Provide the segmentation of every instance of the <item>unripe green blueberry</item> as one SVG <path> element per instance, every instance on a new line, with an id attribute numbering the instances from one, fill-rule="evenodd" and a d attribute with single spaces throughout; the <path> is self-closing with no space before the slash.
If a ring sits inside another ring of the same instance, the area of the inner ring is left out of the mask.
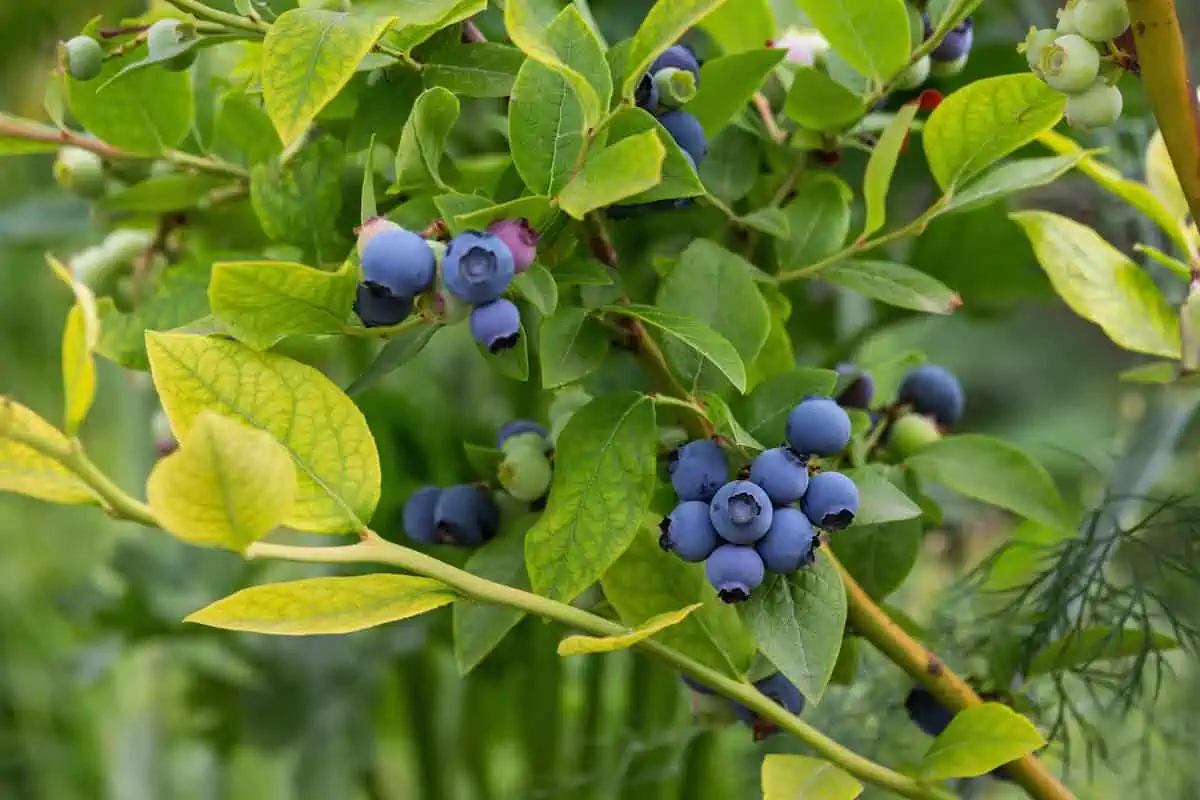
<path id="1" fill-rule="evenodd" d="M 1073 20 L 1079 34 L 1094 42 L 1107 42 L 1121 35 L 1131 25 L 1131 18 L 1125 0 L 1078 0 L 1073 10 Z"/>
<path id="2" fill-rule="evenodd" d="M 1078 29 L 1075 22 L 1074 15 L 1074 0 L 1070 0 L 1067 6 L 1057 11 L 1057 20 L 1056 31 L 1061 35 L 1066 35 L 1078 33 Z"/>
<path id="3" fill-rule="evenodd" d="M 920 414 L 910 413 L 899 418 L 892 425 L 888 438 L 889 450 L 897 457 L 902 459 L 913 455 L 941 438 L 941 434 L 936 422 L 930 418 Z"/>
<path id="4" fill-rule="evenodd" d="M 969 54 L 965 54 L 952 61 L 933 61 L 931 65 L 931 73 L 934 77 L 943 78 L 953 77 L 963 72 L 969 60 Z"/>
<path id="5" fill-rule="evenodd" d="M 1048 85 L 1064 93 L 1081 92 L 1091 86 L 1098 76 L 1100 67 L 1100 56 L 1094 45 L 1076 33 L 1058 37 L 1051 46 L 1044 51 L 1039 64 L 1043 78 Z"/>
<path id="6" fill-rule="evenodd" d="M 65 43 L 66 65 L 68 73 L 77 81 L 90 81 L 99 75 L 103 67 L 103 49 L 97 40 L 89 36 L 82 35 L 73 38 Z"/>
<path id="7" fill-rule="evenodd" d="M 532 431 L 509 436 L 501 445 L 501 449 L 507 456 L 528 451 L 544 454 L 548 447 L 548 443 L 539 432 Z"/>
<path id="8" fill-rule="evenodd" d="M 915 89 L 923 85 L 930 75 L 931 67 L 931 60 L 928 56 L 924 56 L 912 65 L 896 79 L 895 88 L 902 90 L 910 90 Z"/>
<path id="9" fill-rule="evenodd" d="M 182 44 L 194 36 L 194 30 L 189 26 L 184 26 L 178 19 L 162 19 L 152 25 L 147 34 L 147 46 L 149 55 L 153 58 L 166 56 L 178 50 Z M 193 48 L 173 55 L 160 63 L 163 68 L 172 71 L 184 71 L 195 61 L 196 53 Z"/>
<path id="10" fill-rule="evenodd" d="M 697 88 L 696 77 L 691 71 L 678 69 L 673 67 L 667 67 L 654 74 L 653 79 L 657 90 L 659 105 L 669 108 L 680 108 L 696 96 Z"/>
<path id="11" fill-rule="evenodd" d="M 1068 95 L 1066 105 L 1066 117 L 1071 126 L 1084 131 L 1088 131 L 1114 124 L 1120 117 L 1123 107 L 1123 98 L 1119 89 L 1098 79 L 1091 87 L 1082 92 Z"/>
<path id="12" fill-rule="evenodd" d="M 501 484 L 512 497 L 523 502 L 531 503 L 544 496 L 550 485 L 553 473 L 552 465 L 540 446 L 534 448 L 529 446 L 521 448 L 506 448 L 506 455 L 498 469 L 498 477 Z"/>
<path id="13" fill-rule="evenodd" d="M 1053 45 L 1055 41 L 1061 34 L 1053 29 L 1038 29 L 1031 27 L 1026 38 L 1018 47 L 1018 52 L 1023 53 L 1029 66 L 1036 74 L 1041 75 L 1040 63 L 1047 49 Z"/>
<path id="14" fill-rule="evenodd" d="M 103 242 L 102 247 L 107 257 L 118 263 L 130 263 L 135 258 L 145 252 L 154 242 L 155 236 L 154 231 L 123 228 L 112 231 Z"/>
<path id="15" fill-rule="evenodd" d="M 87 150 L 73 147 L 65 147 L 59 150 L 53 166 L 53 172 L 56 182 L 63 188 L 79 196 L 90 199 L 95 199 L 104 195 L 107 187 L 107 180 L 103 160 L 97 155 Z"/>

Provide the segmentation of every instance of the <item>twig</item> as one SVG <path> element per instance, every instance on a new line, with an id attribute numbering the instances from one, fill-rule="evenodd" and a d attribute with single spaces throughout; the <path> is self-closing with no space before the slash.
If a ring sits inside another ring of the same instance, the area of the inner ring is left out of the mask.
<path id="1" fill-rule="evenodd" d="M 484 43 L 488 41 L 486 37 L 480 30 L 473 20 L 468 20 L 463 23 L 462 34 L 462 40 L 466 43 Z"/>
<path id="2" fill-rule="evenodd" d="M 212 8 L 197 0 L 166 0 L 172 5 L 184 12 L 201 20 L 205 20 L 223 25 L 223 26 L 261 35 L 265 35 L 268 25 L 259 20 L 249 18 Z"/>
<path id="3" fill-rule="evenodd" d="M 787 138 L 787 132 L 778 125 L 768 99 L 760 92 L 756 92 L 753 96 L 753 103 L 763 122 L 768 135 L 773 142 L 780 143 Z"/>

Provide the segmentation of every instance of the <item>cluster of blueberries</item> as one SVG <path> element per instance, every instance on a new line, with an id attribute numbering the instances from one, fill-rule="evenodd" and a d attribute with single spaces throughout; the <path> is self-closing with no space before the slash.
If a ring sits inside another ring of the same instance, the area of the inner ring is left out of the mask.
<path id="1" fill-rule="evenodd" d="M 949 32 L 932 52 L 914 62 L 896 81 L 895 88 L 902 90 L 913 90 L 923 85 L 931 75 L 935 77 L 950 77 L 961 73 L 966 66 L 973 43 L 973 19 L 968 17 Z M 931 37 L 934 31 L 927 13 L 922 12 L 920 18 L 924 39 Z"/>
<path id="2" fill-rule="evenodd" d="M 812 563 L 820 540 L 813 528 L 834 531 L 844 529 L 854 521 L 859 499 L 855 483 L 842 473 L 827 470 L 810 475 L 809 459 L 814 456 L 833 456 L 843 451 L 851 438 L 851 423 L 846 411 L 830 398 L 807 397 L 787 414 L 786 445 L 761 452 L 752 462 L 746 479 L 728 481 L 729 465 L 725 453 L 714 440 L 697 440 L 684 445 L 674 453 L 667 469 L 680 504 L 661 521 L 660 547 L 691 563 L 705 562 L 706 577 L 726 603 L 745 601 L 765 577 L 765 572 L 790 573 Z"/>
<path id="3" fill-rule="evenodd" d="M 904 376 L 899 386 L 894 408 L 904 410 L 895 418 L 872 412 L 872 423 L 886 425 L 879 442 L 885 443 L 889 454 L 901 459 L 914 454 L 941 438 L 943 431 L 950 429 L 961 419 L 965 404 L 964 392 L 960 382 L 950 371 L 938 365 L 928 364 L 915 367 Z M 837 401 L 843 407 L 870 410 L 875 390 L 874 382 L 870 375 L 849 364 L 842 364 L 837 367 L 839 374 L 850 377 L 850 381 L 838 396 Z"/>
<path id="4" fill-rule="evenodd" d="M 146 33 L 146 41 L 149 58 L 159 58 L 158 64 L 169 71 L 183 71 L 190 67 L 197 57 L 195 48 L 179 51 L 181 45 L 195 37 L 194 27 L 175 19 L 160 19 L 149 27 Z M 63 61 L 68 74 L 76 80 L 83 82 L 94 80 L 103 71 L 104 51 L 99 41 L 89 35 L 79 35 L 62 44 Z"/>
<path id="5" fill-rule="evenodd" d="M 1105 66 L 1111 59 L 1103 57 L 1101 51 L 1130 27 L 1131 19 L 1125 0 L 1071 0 L 1059 11 L 1056 29 L 1030 29 L 1028 36 L 1017 49 L 1026 56 L 1030 69 L 1048 85 L 1066 95 L 1066 117 L 1070 124 L 1083 130 L 1090 130 L 1111 125 L 1118 120 L 1123 109 L 1123 96 L 1114 83 L 1122 72 L 1118 63 L 1116 69 L 1106 70 Z"/>
<path id="6" fill-rule="evenodd" d="M 524 218 L 494 221 L 485 232 L 466 231 L 452 238 L 446 246 L 441 259 L 441 278 L 446 291 L 457 300 L 470 306 L 469 327 L 476 341 L 493 353 L 513 347 L 519 341 L 521 320 L 517 306 L 504 296 L 515 275 L 528 269 L 536 255 L 538 236 Z M 433 246 L 420 235 L 382 218 L 372 218 L 359 229 L 358 248 L 364 277 L 357 290 L 355 311 L 366 327 L 396 325 L 413 311 L 415 298 L 431 289 L 437 277 L 438 258 Z"/>
<path id="7" fill-rule="evenodd" d="M 427 486 L 420 488 L 409 497 L 403 509 L 403 530 L 411 540 L 420 544 L 477 547 L 494 537 L 500 528 L 500 510 L 493 495 L 486 487 L 475 484 L 462 484 L 446 488 Z M 513 420 L 502 426 L 497 435 L 497 448 L 503 455 L 498 471 L 499 482 L 508 494 L 517 500 L 537 506 L 544 503 L 553 475 L 549 434 L 542 425 L 528 420 Z"/>

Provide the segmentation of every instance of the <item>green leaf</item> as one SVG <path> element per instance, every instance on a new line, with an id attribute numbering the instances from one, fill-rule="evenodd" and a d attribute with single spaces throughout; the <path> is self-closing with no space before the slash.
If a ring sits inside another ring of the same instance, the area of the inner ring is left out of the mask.
<path id="1" fill-rule="evenodd" d="M 119 190 L 103 198 L 100 204 L 104 209 L 111 211 L 158 214 L 186 210 L 196 207 L 214 189 L 222 183 L 222 179 L 210 175 L 181 173 L 175 173 L 151 177 L 134 185 Z"/>
<path id="2" fill-rule="evenodd" d="M 806 180 L 797 189 L 796 195 L 783 210 L 789 221 L 789 234 L 786 240 L 776 240 L 775 247 L 780 272 L 788 272 L 813 264 L 838 251 L 846 241 L 850 225 L 850 207 L 848 194 L 840 180 Z"/>
<path id="3" fill-rule="evenodd" d="M 100 337 L 100 324 L 95 296 L 89 288 L 74 278 L 70 270 L 51 256 L 47 256 L 48 263 L 57 277 L 71 289 L 75 297 L 75 303 L 68 313 L 62 339 L 62 372 L 64 392 L 64 430 L 68 436 L 74 436 L 90 411 L 96 395 L 96 370 L 94 354 Z"/>
<path id="4" fill-rule="evenodd" d="M 864 467 L 845 471 L 847 475 L 854 481 L 859 491 L 859 510 L 855 518 L 855 525 L 866 526 L 911 519 L 920 517 L 922 512 L 919 506 L 915 503 L 889 479 L 887 468 L 877 464 L 871 464 Z"/>
<path id="5" fill-rule="evenodd" d="M 920 106 L 915 103 L 907 103 L 899 110 L 880 136 L 870 156 L 864 176 L 863 195 L 866 208 L 866 220 L 860 237 L 867 237 L 884 226 L 887 216 L 887 197 L 900 154 Z"/>
<path id="6" fill-rule="evenodd" d="M 290 636 L 349 633 L 413 617 L 444 606 L 458 599 L 452 589 L 439 581 L 418 576 L 389 574 L 372 574 L 346 577 L 320 577 L 251 587 L 234 593 L 186 617 L 184 621 L 221 629 Z"/>
<path id="7" fill-rule="evenodd" d="M 528 270 L 516 276 L 513 282 L 513 287 L 517 293 L 534 306 L 544 317 L 554 314 L 557 307 L 558 297 L 558 286 L 552 274 L 541 264 L 534 262 Z"/>
<path id="8" fill-rule="evenodd" d="M 609 269 L 599 262 L 593 259 L 583 258 L 576 258 L 555 267 L 552 274 L 556 281 L 561 287 L 578 286 L 611 286 L 614 282 L 614 275 Z"/>
<path id="9" fill-rule="evenodd" d="M 631 543 L 650 501 L 655 480 L 657 435 L 653 402 L 649 398 L 628 391 L 598 398 L 574 413 L 556 442 L 555 471 L 545 514 L 526 536 L 525 557 L 534 592 L 569 603 L 594 582 L 600 579 Z"/>
<path id="10" fill-rule="evenodd" d="M 361 412 L 329 379 L 313 368 L 277 354 L 256 352 L 234 341 L 196 336 L 147 332 L 147 346 L 154 382 L 176 438 L 184 441 L 201 411 L 214 410 L 271 434 L 288 450 L 298 468 L 298 488 L 294 510 L 283 520 L 286 526 L 315 533 L 360 531 L 372 515 L 380 497 L 380 464 L 373 437 Z"/>
<path id="11" fill-rule="evenodd" d="M 349 261 L 336 274 L 298 264 L 285 262 L 230 262 L 214 264 L 209 294 L 213 315 L 238 339 L 256 349 L 267 349 L 288 336 L 307 334 L 328 334 L 342 331 L 353 304 L 358 274 Z"/>
<path id="12" fill-rule="evenodd" d="M 921 132 L 929 168 L 944 192 L 964 182 L 1056 125 L 1061 118 L 1065 105 L 1065 95 L 1049 87 L 1033 74 L 1027 72 L 983 79 L 973 82 L 949 95 L 928 118 Z"/>
<path id="13" fill-rule="evenodd" d="M 625 69 L 621 92 L 622 98 L 631 98 L 638 83 L 657 57 L 675 43 L 686 32 L 723 4 L 725 0 L 659 0 L 649 10 L 633 38 L 625 58 Z"/>
<path id="14" fill-rule="evenodd" d="M 813 276 L 890 305 L 928 313 L 949 314 L 962 304 L 956 293 L 931 276 L 901 264 L 881 261 L 843 261 L 823 268 Z"/>
<path id="15" fill-rule="evenodd" d="M 282 149 L 282 145 L 269 118 L 260 103 L 238 90 L 231 90 L 222 97 L 216 116 L 213 149 L 231 159 L 253 165 L 265 162 L 278 155 Z"/>
<path id="16" fill-rule="evenodd" d="M 490 205 L 474 211 L 457 215 L 452 222 L 461 230 L 483 230 L 492 222 L 503 219 L 526 219 L 535 230 L 541 230 L 550 224 L 557 212 L 552 208 L 548 197 L 536 195 L 523 197 L 496 205 Z"/>
<path id="17" fill-rule="evenodd" d="M 762 85 L 766 77 L 780 62 L 787 53 L 783 48 L 746 50 L 706 61 L 701 68 L 697 95 L 686 105 L 685 110 L 693 114 L 701 123 L 707 136 L 712 137 L 742 110 Z M 723 6 L 723 10 L 735 10 L 742 3 L 734 3 Z M 761 47 L 764 38 L 756 44 Z"/>
<path id="18" fill-rule="evenodd" d="M 47 502 L 66 504 L 98 504 L 98 499 L 92 490 L 72 472 L 55 460 L 18 441 L 18 437 L 38 439 L 67 451 L 71 444 L 65 435 L 28 408 L 7 397 L 0 396 L 0 492 L 18 493 Z"/>
<path id="19" fill-rule="evenodd" d="M 101 86 L 135 58 L 128 56 L 107 61 L 100 75 L 91 81 L 84 82 L 68 79 L 68 102 L 71 111 L 81 125 L 96 137 L 112 145 L 138 155 L 152 156 L 177 146 L 186 138 L 192 126 L 194 114 L 190 73 L 155 69 L 138 72 L 100 92 Z"/>
<path id="20" fill-rule="evenodd" d="M 442 189 L 448 188 L 441 178 L 440 165 L 450 131 L 460 114 L 460 103 L 453 93 L 441 87 L 435 87 L 424 92 L 418 97 L 406 122 L 396 152 L 395 170 L 396 178 L 391 191 L 397 193 L 431 187 Z"/>
<path id="21" fill-rule="evenodd" d="M 611 349 L 611 336 L 601 323 L 589 315 L 585 310 L 574 307 L 562 307 L 552 316 L 543 319 L 539 337 L 542 386 L 546 389 L 556 388 L 582 379 L 594 372 L 602 366 Z"/>
<path id="22" fill-rule="evenodd" d="M 766 449 L 763 445 L 748 432 L 739 422 L 724 399 L 712 392 L 704 392 L 698 398 L 705 408 L 709 419 L 712 423 L 716 434 L 729 440 L 734 446 L 754 452 Z"/>
<path id="23" fill-rule="evenodd" d="M 568 636 L 558 644 L 557 653 L 561 657 L 610 652 L 627 649 L 642 641 L 682 622 L 693 612 L 702 607 L 704 603 L 695 603 L 679 610 L 658 614 L 625 634 L 599 637 L 595 636 L 577 635 Z"/>
<path id="24" fill-rule="evenodd" d="M 376 175 L 375 168 L 375 150 L 376 142 L 375 135 L 372 133 L 364 159 L 365 166 L 360 194 L 360 222 L 365 223 L 378 215 L 378 210 L 375 186 Z"/>
<path id="25" fill-rule="evenodd" d="M 801 67 L 796 69 L 783 109 L 786 116 L 807 129 L 822 132 L 832 132 L 839 131 L 855 123 L 866 111 L 865 103 L 857 94 L 836 81 L 823 71 L 810 67 Z"/>
<path id="26" fill-rule="evenodd" d="M 476 349 L 492 368 L 502 375 L 510 379 L 523 382 L 529 379 L 528 337 L 523 321 L 516 344 L 511 348 L 495 353 L 491 353 L 481 344 L 475 341 Z"/>
<path id="27" fill-rule="evenodd" d="M 763 43 L 776 39 L 776 23 L 770 0 L 740 0 L 724 4 L 712 11 L 701 21 L 700 26 L 728 55 L 762 47 Z"/>
<path id="28" fill-rule="evenodd" d="M 568 215 L 581 220 L 588 212 L 616 203 L 653 187 L 659 183 L 666 151 L 656 132 L 648 131 L 625 139 L 589 156 L 580 172 L 563 188 L 559 198 L 560 206 Z"/>
<path id="29" fill-rule="evenodd" d="M 212 266 L 198 261 L 186 261 L 166 268 L 155 282 L 153 294 L 142 299 L 134 311 L 124 315 L 118 311 L 110 298 L 101 298 L 98 304 L 101 332 L 97 353 L 129 369 L 149 370 L 149 363 L 146 355 L 145 334 L 147 330 L 168 331 L 196 321 L 209 314 L 208 291 Z"/>
<path id="30" fill-rule="evenodd" d="M 394 19 L 390 17 L 374 18 L 316 8 L 299 8 L 284 12 L 270 25 L 262 47 L 261 83 L 265 107 L 283 143 L 290 144 L 302 135 L 321 110 L 332 101 L 356 73 L 358 66 Z"/>
<path id="31" fill-rule="evenodd" d="M 694 240 L 679 256 L 677 264 L 659 287 L 655 303 L 660 309 L 688 316 L 706 324 L 732 344 L 743 364 L 752 362 L 765 343 L 770 324 L 768 308 L 751 275 L 753 266 L 740 257 L 709 240 Z M 719 389 L 728 385 L 706 363 L 704 356 L 682 341 L 670 340 L 664 343 L 664 353 L 674 373 L 679 376 L 684 387 L 692 394 L 702 389 Z"/>
<path id="32" fill-rule="evenodd" d="M 1160 385 L 1174 383 L 1179 377 L 1179 363 L 1172 361 L 1155 361 L 1147 364 L 1140 365 L 1121 372 L 1118 377 L 1120 381 L 1139 384 Z"/>
<path id="33" fill-rule="evenodd" d="M 679 624 L 663 631 L 658 639 L 665 645 L 728 676 L 741 676 L 749 666 L 755 651 L 755 644 L 733 606 L 721 602 L 706 579 L 702 565 L 689 564 L 662 550 L 657 544 L 658 530 L 653 520 L 645 520 L 626 551 L 604 575 L 601 583 L 606 598 L 626 625 L 640 625 L 660 614 L 679 608 L 681 604 L 703 602 L 703 606 Z"/>
<path id="34" fill-rule="evenodd" d="M 156 464 L 147 484 L 148 501 L 156 519 L 166 531 L 191 544 L 228 548 L 239 552 L 272 531 L 293 508 L 297 488 L 295 467 L 287 450 L 265 431 L 250 428 L 212 411 L 203 411 L 197 417 L 179 449 Z"/>
<path id="35" fill-rule="evenodd" d="M 452 609 L 455 659 L 461 675 L 466 675 L 482 662 L 520 621 L 525 615 L 525 611 L 509 606 L 465 600 L 455 603 Z M 472 575 L 518 589 L 529 590 L 529 583 L 524 560 L 524 535 L 537 516 L 524 514 L 517 524 L 507 526 L 501 534 L 474 551 L 463 567 Z"/>
<path id="36" fill-rule="evenodd" d="M 554 95 L 570 91 L 577 100 L 583 128 L 595 126 L 611 97 L 612 78 L 601 43 L 573 4 L 564 8 L 545 30 L 532 7 L 532 0 L 510 0 L 505 4 L 504 17 L 505 27 L 513 43 L 528 56 L 527 64 L 536 63 L 560 78 L 562 86 Z M 541 103 L 553 94 L 527 99 Z M 518 75 L 517 93 L 522 91 Z"/>
<path id="37" fill-rule="evenodd" d="M 789 575 L 770 574 L 741 607 L 743 619 L 754 634 L 760 650 L 801 692 L 811 704 L 818 703 L 831 677 L 841 644 L 845 626 L 847 606 L 842 580 L 828 555 L 818 550 L 816 560 L 811 566 Z"/>
<path id="38" fill-rule="evenodd" d="M 391 372 L 402 366 L 420 353 L 440 328 L 438 325 L 429 324 L 406 330 L 395 335 L 378 353 L 373 361 L 353 383 L 345 390 L 349 396 L 358 396 L 374 386 Z"/>
<path id="39" fill-rule="evenodd" d="M 487 0 L 387 0 L 380 10 L 392 11 L 398 15 L 397 22 L 385 37 L 388 44 L 406 52 L 425 41 L 441 30 L 486 11 Z"/>
<path id="40" fill-rule="evenodd" d="M 1015 445 L 983 435 L 958 435 L 943 438 L 908 459 L 905 463 L 925 480 L 939 483 L 962 495 L 1009 510 L 1021 516 L 1055 527 L 1066 524 L 1067 514 L 1058 491 L 1047 470 Z"/>
<path id="41" fill-rule="evenodd" d="M 831 547 L 843 565 L 869 596 L 878 601 L 883 599 L 900 587 L 915 566 L 920 555 L 924 527 L 919 520 L 909 519 L 880 525 L 862 525 L 858 524 L 831 537 Z"/>
<path id="42" fill-rule="evenodd" d="M 1090 228 L 1060 215 L 1038 211 L 1024 211 L 1009 215 L 1026 231 L 1039 262 L 1059 295 L 1077 314 L 1100 326 L 1113 342 L 1124 349 L 1171 358 L 1178 358 L 1180 354 L 1178 315 L 1169 305 L 1151 278 L 1135 263 L 1108 243 Z"/>
<path id="43" fill-rule="evenodd" d="M 746 391 L 745 367 L 735 347 L 724 337 L 702 322 L 692 317 L 653 306 L 630 304 L 626 305 L 607 306 L 603 310 L 613 313 L 636 318 L 658 329 L 668 337 L 685 345 L 713 364 L 741 393 Z"/>
<path id="44" fill-rule="evenodd" d="M 762 766 L 762 780 L 763 800 L 854 800 L 862 793 L 863 787 L 855 778 L 829 762 L 807 756 L 776 754 L 769 754 L 764 758 Z"/>
<path id="45" fill-rule="evenodd" d="M 902 0 L 795 0 L 797 4 L 813 24 L 825 37 L 833 48 L 852 68 L 877 81 L 886 82 L 909 65 L 910 44 L 909 16 Z"/>
<path id="46" fill-rule="evenodd" d="M 619 111 L 613 116 L 607 128 L 610 144 L 647 131 L 654 131 L 665 151 L 665 157 L 662 163 L 660 182 L 652 188 L 627 198 L 628 203 L 645 203 L 657 200 L 704 195 L 705 189 L 692 163 L 668 132 L 647 112 L 639 108 L 627 108 Z"/>
<path id="47" fill-rule="evenodd" d="M 726 204 L 733 204 L 745 197 L 752 189 L 758 176 L 760 165 L 759 142 L 754 135 L 735 126 L 727 126 L 710 143 L 709 153 L 701 163 L 699 169 L 700 177 L 708 192 Z"/>
<path id="48" fill-rule="evenodd" d="M 960 777 L 975 777 L 1029 754 L 1045 745 L 1045 740 L 1028 719 L 1002 704 L 987 702 L 956 713 L 949 725 L 933 742 L 918 768 L 919 777 L 927 782 Z"/>
<path id="49" fill-rule="evenodd" d="M 341 175 L 344 164 L 344 152 L 341 144 L 332 138 L 323 138 L 303 148 L 284 163 L 272 162 L 254 167 L 251 180 L 251 199 L 254 210 L 268 236 L 275 240 L 300 247 L 321 263 L 341 262 L 349 246 L 337 228 L 337 221 L 342 204 Z"/>
<path id="50" fill-rule="evenodd" d="M 1140 655 L 1149 651 L 1163 651 L 1175 649 L 1179 646 L 1178 642 L 1168 635 L 1154 631 L 1145 631 L 1138 629 L 1101 626 L 1072 632 L 1052 642 L 1035 655 L 1025 674 L 1027 678 L 1062 670 L 1068 670 L 1089 666 L 1095 662 L 1120 659 Z"/>
<path id="51" fill-rule="evenodd" d="M 511 94 L 517 73 L 525 60 L 524 54 L 516 48 L 499 43 L 483 42 L 444 48 L 436 51 L 427 59 L 422 75 L 427 87 L 438 86 L 460 95 L 475 97 L 494 98 L 507 97 Z"/>
<path id="52" fill-rule="evenodd" d="M 742 421 L 751 435 L 769 447 L 775 446 L 784 441 L 787 414 L 808 395 L 831 396 L 838 376 L 833 370 L 813 369 L 797 369 L 768 377 L 746 397 L 736 401 L 733 406 L 738 419 Z"/>
<path id="53" fill-rule="evenodd" d="M 953 194 L 949 203 L 939 214 L 966 212 L 979 208 L 1021 191 L 1047 185 L 1077 166 L 1084 154 L 1080 153 L 1063 156 L 1023 159 L 999 165 Z"/>
<path id="54" fill-rule="evenodd" d="M 738 224 L 756 230 L 778 239 L 786 240 L 790 234 L 790 222 L 787 214 L 780 209 L 773 207 L 763 207 L 738 218 Z"/>
<path id="55" fill-rule="evenodd" d="M 457 223 L 457 216 L 477 212 L 490 207 L 490 201 L 485 197 L 475 194 L 451 193 L 434 196 L 433 201 L 443 219 L 448 222 L 452 234 L 456 235 L 468 228 Z"/>

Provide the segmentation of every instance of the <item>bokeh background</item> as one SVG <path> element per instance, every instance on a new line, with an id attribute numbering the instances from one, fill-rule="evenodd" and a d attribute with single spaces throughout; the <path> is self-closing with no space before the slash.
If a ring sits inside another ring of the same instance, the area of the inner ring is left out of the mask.
<path id="1" fill-rule="evenodd" d="M 290 639 L 246 636 L 180 624 L 185 614 L 249 582 L 313 574 L 315 567 L 243 564 L 236 556 L 190 548 L 161 533 L 114 523 L 91 510 L 50 507 L 12 496 L 0 496 L 0 798 L 137 800 L 415 800 L 541 798 L 656 800 L 756 797 L 761 754 L 798 747 L 780 738 L 756 745 L 741 726 L 712 729 L 700 724 L 676 674 L 627 653 L 563 660 L 553 654 L 561 629 L 528 619 L 467 679 L 459 678 L 450 649 L 449 614 L 436 614 L 353 636 Z M 821 295 L 793 329 L 800 363 L 825 365 L 849 346 L 873 356 L 917 348 L 959 373 L 970 397 L 964 430 L 993 433 L 1016 440 L 1045 463 L 1068 493 L 1094 498 L 1122 452 L 1127 431 L 1147 411 L 1148 392 L 1117 381 L 1118 372 L 1138 362 L 1057 302 L 1018 229 L 995 207 L 935 223 L 920 240 L 893 253 L 960 290 L 967 305 L 953 317 L 913 318 L 881 311 L 853 296 Z M 61 405 L 57 344 L 70 297 L 43 266 L 44 251 L 67 257 L 104 236 L 88 205 L 55 188 L 49 155 L 0 161 L 0 394 L 12 394 L 53 420 Z M 463 477 L 462 439 L 486 442 L 498 424 L 514 415 L 542 415 L 547 397 L 492 375 L 463 336 L 443 336 L 362 401 L 385 458 L 385 501 L 374 524 L 386 531 L 412 487 Z M 1195 722 L 1200 703 L 1195 669 L 1180 655 L 1155 701 L 1105 727 L 1108 751 L 1091 772 L 1075 763 L 1070 780 L 1082 797 L 1197 798 Z M 0 1 L 0 110 L 37 118 L 55 46 L 99 13 L 109 25 L 146 7 L 116 0 Z M 900 766 L 921 754 L 928 740 L 903 717 L 904 678 L 896 669 L 865 653 L 853 688 L 838 687 L 805 716 L 841 739 Z M 156 458 L 151 421 L 155 406 L 148 378 L 102 362 L 98 403 L 83 432 L 97 459 L 128 488 L 140 486 Z M 947 613 L 939 592 L 1009 534 L 1013 521 L 972 504 L 948 505 L 946 527 L 927 536 L 922 564 L 891 602 L 919 621 Z M 1026 69 L 1014 46 L 1030 25 L 1051 25 L 1054 4 L 1032 0 L 986 0 L 977 17 L 977 44 L 966 74 L 942 88 L 978 77 Z M 1165 245 L 1147 221 L 1076 175 L 1018 201 L 1085 220 L 1126 251 L 1136 242 Z M 1128 175 L 1137 175 L 1153 125 L 1134 80 L 1126 79 L 1126 114 L 1118 126 L 1088 140 Z M 922 210 L 932 191 L 917 147 L 904 160 L 893 197 L 897 216 Z M 592 9 L 612 40 L 633 32 L 646 0 L 592 0 Z M 1198 474 L 1194 436 L 1185 438 L 1159 488 L 1187 492 Z M 336 372 L 361 365 L 367 353 L 302 343 L 296 353 Z M 1003 784 L 983 782 L 962 787 L 965 796 L 1011 796 Z M 1190 40 L 1200 45 L 1200 8 L 1181 2 Z M 504 143 L 463 136 L 461 150 L 502 150 Z M 851 177 L 861 174 L 862 160 L 852 155 L 838 168 Z M 790 2 L 778 1 L 781 21 L 800 21 Z M 497 31 L 494 8 L 482 27 Z"/>

